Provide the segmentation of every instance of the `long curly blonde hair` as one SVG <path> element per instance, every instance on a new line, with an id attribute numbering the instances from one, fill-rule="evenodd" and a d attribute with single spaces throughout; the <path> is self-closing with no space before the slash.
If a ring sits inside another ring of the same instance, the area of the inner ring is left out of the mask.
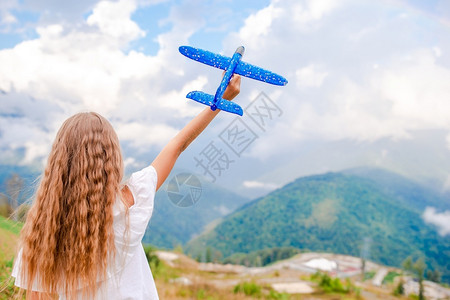
<path id="1" fill-rule="evenodd" d="M 21 236 L 22 262 L 20 273 L 27 284 L 27 291 L 31 290 L 34 280 L 42 289 L 50 294 L 65 294 L 67 298 L 74 298 L 77 291 L 81 289 L 84 299 L 96 296 L 96 281 L 106 275 L 107 264 L 115 254 L 112 207 L 120 191 L 120 184 L 123 174 L 123 162 L 119 143 L 116 133 L 108 121 L 97 113 L 77 113 L 65 121 L 57 134 L 40 184 L 36 194 L 36 198 L 29 212 Z"/>

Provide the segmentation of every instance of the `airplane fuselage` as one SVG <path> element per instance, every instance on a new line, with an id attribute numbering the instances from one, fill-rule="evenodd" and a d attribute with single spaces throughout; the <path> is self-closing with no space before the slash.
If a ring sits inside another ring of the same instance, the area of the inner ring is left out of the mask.
<path id="1" fill-rule="evenodd" d="M 241 59 L 245 50 L 243 46 L 239 46 L 232 57 L 229 65 L 226 69 L 225 73 L 217 90 L 215 94 L 214 101 L 213 105 L 211 106 L 211 110 L 216 110 L 217 108 L 216 104 L 221 100 L 224 93 L 228 85 L 230 80 L 233 75 L 236 68 L 236 67 Z"/>

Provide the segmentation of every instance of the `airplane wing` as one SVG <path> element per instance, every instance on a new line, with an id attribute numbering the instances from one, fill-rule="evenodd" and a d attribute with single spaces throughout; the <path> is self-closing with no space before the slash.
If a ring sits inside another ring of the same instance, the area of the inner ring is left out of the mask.
<path id="1" fill-rule="evenodd" d="M 179 52 L 189 58 L 202 63 L 224 70 L 229 66 L 231 59 L 227 57 L 204 50 L 188 46 L 179 46 Z"/>
<path id="2" fill-rule="evenodd" d="M 236 67 L 235 72 L 236 73 L 243 76 L 262 81 L 271 84 L 283 86 L 289 82 L 285 78 L 277 74 L 272 72 L 250 64 L 242 61 L 240 61 Z"/>
<path id="3" fill-rule="evenodd" d="M 200 91 L 192 91 L 187 94 L 186 97 L 196 101 L 203 104 L 210 106 L 214 103 L 214 96 L 210 95 Z"/>
<path id="4" fill-rule="evenodd" d="M 232 113 L 237 114 L 241 116 L 243 115 L 243 110 L 239 105 L 234 102 L 223 99 L 219 99 L 221 100 L 216 103 L 218 109 Z M 205 93 L 200 91 L 193 91 L 188 93 L 186 97 L 196 101 L 203 104 L 210 106 L 214 103 L 214 96 Z"/>
<path id="5" fill-rule="evenodd" d="M 189 58 L 202 63 L 224 70 L 230 65 L 231 58 L 218 54 L 208 51 L 188 46 L 179 46 L 179 52 Z M 287 84 L 287 80 L 283 77 L 277 74 L 272 72 L 250 64 L 242 61 L 239 61 L 238 65 L 236 66 L 235 73 L 247 77 L 265 82 L 276 85 L 280 85 L 283 86 Z"/>

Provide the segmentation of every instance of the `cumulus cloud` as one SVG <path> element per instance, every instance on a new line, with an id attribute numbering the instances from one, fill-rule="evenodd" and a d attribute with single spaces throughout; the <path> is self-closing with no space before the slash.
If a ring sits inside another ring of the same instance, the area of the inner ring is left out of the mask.
<path id="1" fill-rule="evenodd" d="M 31 97 L 25 93 L 21 93 L 14 91 L 0 93 L 1 112 L 0 113 L 0 150 L 2 154 L 0 158 L 0 164 L 41 164 L 46 157 L 51 145 L 53 137 L 49 132 L 55 132 L 60 124 L 58 116 L 60 110 L 57 105 L 48 101 L 39 101 Z"/>
<path id="2" fill-rule="evenodd" d="M 321 19 L 327 14 L 335 9 L 338 5 L 337 1 L 327 0 L 321 0 L 317 1 L 300 1 L 296 3 L 293 7 L 294 20 L 301 24 L 313 24 L 313 22 Z M 341 1 L 341 4 L 345 2 Z"/>
<path id="3" fill-rule="evenodd" d="M 120 81 L 131 76 L 140 76 L 135 70 L 146 66 L 152 58 L 142 57 L 135 59 L 140 56 L 133 52 L 127 55 L 120 50 L 108 36 L 104 36 L 101 32 L 72 32 L 65 34 L 63 25 L 56 24 L 38 28 L 39 39 L 23 42 L 12 49 L 0 51 L 0 59 L 3 69 L 0 75 L 0 88 L 6 92 L 12 91 L 25 92 L 38 99 L 45 99 L 65 107 L 66 110 L 74 111 L 81 109 L 101 110 L 108 113 L 120 99 L 118 92 L 120 88 Z M 99 44 L 91 44 L 94 39 Z M 149 73 L 155 68 L 147 68 Z"/>
<path id="4" fill-rule="evenodd" d="M 10 130 L 2 132 L 0 136 L 0 144 L 3 153 L 21 149 L 23 154 L 21 164 L 43 159 L 59 126 L 65 118 L 79 111 L 97 111 L 111 120 L 123 142 L 132 147 L 138 147 L 154 145 L 159 148 L 176 133 L 177 124 L 169 125 L 174 118 L 178 121 L 191 117 L 199 111 L 198 106 L 188 104 L 184 98 L 188 90 L 202 89 L 209 80 L 203 76 L 192 76 L 192 72 L 182 67 L 186 62 L 179 54 L 175 44 L 188 38 L 200 24 L 196 21 L 185 22 L 181 15 L 181 8 L 174 7 L 167 20 L 174 25 L 170 30 L 159 35 L 160 51 L 154 56 L 144 54 L 128 48 L 131 42 L 144 36 L 145 32 L 130 17 L 138 7 L 134 0 L 121 0 L 116 2 L 102 1 L 94 6 L 90 15 L 81 23 L 74 25 L 63 22 L 39 25 L 36 29 L 37 38 L 21 42 L 13 48 L 0 50 L 0 86 L 2 101 L 2 112 L 0 120 L 4 129 L 7 123 Z"/>
<path id="5" fill-rule="evenodd" d="M 409 138 L 409 131 L 428 129 L 443 129 L 450 130 L 450 104 L 447 100 L 450 96 L 450 89 L 447 84 L 450 79 L 450 70 L 437 64 L 430 50 L 417 51 L 409 54 L 404 60 L 392 62 L 382 69 L 367 74 L 363 83 L 347 78 L 338 80 L 340 86 L 333 88 L 327 97 L 328 110 L 324 113 L 314 109 L 317 115 L 314 121 L 320 121 L 320 128 L 313 128 L 321 135 L 331 139 L 343 139 L 347 138 L 364 141 L 373 141 L 384 137 L 397 138 Z M 304 126 L 311 128 L 311 124 Z"/>
<path id="6" fill-rule="evenodd" d="M 450 234 L 450 211 L 445 211 L 441 213 L 438 213 L 435 208 L 431 207 L 427 207 L 424 212 L 422 216 L 425 222 L 433 225 L 437 227 L 439 234 L 443 236 Z"/>
<path id="7" fill-rule="evenodd" d="M 274 19 L 279 18 L 283 10 L 275 5 L 271 4 L 270 5 L 262 9 L 256 13 L 249 16 L 245 21 L 244 25 L 239 32 L 240 37 L 250 43 L 253 41 L 266 37 L 271 29 L 271 26 Z"/>
<path id="8" fill-rule="evenodd" d="M 87 24 L 91 26 L 97 26 L 103 34 L 110 36 L 116 40 L 123 41 L 125 44 L 137 38 L 145 36 L 145 32 L 141 30 L 139 26 L 135 22 L 130 19 L 131 13 L 135 11 L 137 6 L 133 1 L 125 0 L 121 0 L 117 2 L 102 1 L 96 5 L 91 15 L 87 19 Z"/>
<path id="9" fill-rule="evenodd" d="M 437 43 L 438 31 L 430 33 L 425 27 L 417 25 L 419 21 L 435 23 L 440 29 L 448 33 L 448 28 L 442 28 L 437 21 L 428 19 L 426 15 L 403 7 L 392 14 L 384 5 L 373 3 L 364 5 L 357 1 L 273 1 L 265 8 L 249 16 L 241 30 L 228 36 L 227 43 L 238 41 L 248 46 L 248 61 L 266 67 L 287 77 L 290 82 L 276 98 L 285 112 L 280 120 L 284 125 L 277 124 L 277 133 L 261 135 L 257 146 L 266 145 L 251 152 L 260 157 L 276 156 L 280 149 L 280 143 L 272 142 L 274 138 L 282 144 L 291 145 L 312 137 L 329 141 L 344 140 L 371 142 L 384 138 L 397 139 L 409 139 L 412 131 L 428 129 L 450 130 L 450 93 L 450 69 L 444 61 L 450 51 L 448 43 Z M 432 34 L 437 39 L 418 40 L 419 36 Z M 259 86 L 257 88 L 271 91 L 276 88 Z M 254 54 L 250 49 L 265 49 Z M 261 28 L 256 27 L 258 23 L 262 24 Z"/>

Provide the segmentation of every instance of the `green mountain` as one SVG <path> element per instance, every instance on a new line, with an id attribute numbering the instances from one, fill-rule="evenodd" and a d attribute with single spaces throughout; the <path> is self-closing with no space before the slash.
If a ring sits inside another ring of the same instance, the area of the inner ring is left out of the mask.
<path id="1" fill-rule="evenodd" d="M 450 283 L 450 238 L 439 236 L 435 228 L 425 223 L 421 217 L 424 207 L 440 203 L 440 208 L 449 209 L 448 201 L 438 194 L 431 192 L 424 197 L 420 198 L 425 189 L 411 189 L 415 184 L 395 174 L 379 171 L 376 175 L 360 170 L 358 172 L 334 173 L 300 178 L 277 190 L 244 206 L 226 218 L 214 228 L 188 243 L 186 251 L 195 256 L 210 247 L 211 251 L 220 251 L 225 258 L 238 252 L 247 253 L 261 249 L 290 246 L 306 250 L 331 252 L 359 256 L 364 242 L 370 239 L 369 259 L 387 265 L 400 266 L 403 260 L 409 256 L 418 257 L 425 256 L 429 269 L 441 271 L 443 280 Z M 386 175 L 390 177 L 389 183 L 382 183 Z M 401 181 L 404 185 L 395 183 Z"/>
<path id="2" fill-rule="evenodd" d="M 178 206 L 173 203 L 178 199 L 169 198 L 168 189 L 174 191 L 170 185 L 174 176 L 170 176 L 166 182 L 157 193 L 155 199 L 155 205 L 152 217 L 143 240 L 144 243 L 149 243 L 158 247 L 167 248 L 173 248 L 179 245 L 183 245 L 196 236 L 205 230 L 205 226 L 229 214 L 251 200 L 238 195 L 206 180 L 201 180 L 200 194 L 197 202 L 190 206 Z M 179 194 L 183 196 L 190 193 L 189 189 L 181 189 L 181 182 Z"/>

